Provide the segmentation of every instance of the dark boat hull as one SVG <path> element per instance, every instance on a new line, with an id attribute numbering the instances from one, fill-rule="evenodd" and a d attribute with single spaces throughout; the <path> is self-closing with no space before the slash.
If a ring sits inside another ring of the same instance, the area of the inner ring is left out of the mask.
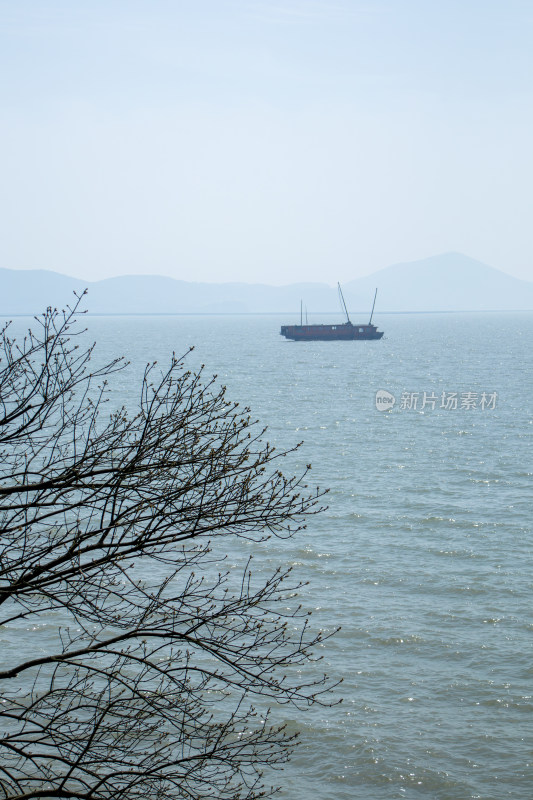
<path id="1" fill-rule="evenodd" d="M 367 324 L 363 325 L 355 325 L 351 323 L 336 325 L 287 325 L 281 326 L 280 334 L 291 340 L 298 341 L 366 340 L 376 340 L 382 338 L 383 332 L 378 331 L 376 326 Z"/>

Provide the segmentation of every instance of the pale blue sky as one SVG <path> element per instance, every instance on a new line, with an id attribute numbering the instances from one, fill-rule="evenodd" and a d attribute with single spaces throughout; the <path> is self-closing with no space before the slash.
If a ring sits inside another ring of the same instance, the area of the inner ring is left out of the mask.
<path id="1" fill-rule="evenodd" d="M 533 177 L 533 2 L 477 0 L 330 0 L 0 0 L 0 143 L 2 158 L 0 189 L 0 267 L 46 268 L 89 279 L 129 273 L 163 274 L 188 280 L 239 280 L 284 283 L 303 280 L 346 281 L 388 265 L 451 250 L 461 251 L 519 277 L 533 279 L 532 193 Z"/>

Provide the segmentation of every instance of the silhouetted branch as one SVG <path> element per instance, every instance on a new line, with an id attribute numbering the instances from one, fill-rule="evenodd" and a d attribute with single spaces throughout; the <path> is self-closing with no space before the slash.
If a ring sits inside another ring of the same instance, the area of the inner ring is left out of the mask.
<path id="1" fill-rule="evenodd" d="M 285 568 L 257 581 L 247 560 L 236 581 L 236 570 L 220 571 L 211 545 L 222 535 L 257 541 L 269 536 L 290 537 L 304 525 L 306 516 L 321 511 L 321 492 L 306 489 L 306 474 L 287 479 L 277 467 L 281 453 L 263 442 L 264 431 L 212 381 L 186 370 L 183 358 L 173 357 L 166 373 L 157 376 L 155 364 L 146 367 L 136 415 L 121 408 L 103 420 L 108 378 L 126 365 L 119 359 L 91 371 L 92 348 L 79 347 L 80 330 L 72 326 L 81 300 L 61 315 L 49 308 L 21 344 L 9 338 L 9 326 L 2 331 L 0 367 L 0 624 L 20 635 L 20 652 L 7 648 L 1 670 L 0 798 L 83 798 L 87 800 L 134 800 L 142 798 L 257 798 L 270 794 L 260 780 L 264 769 L 284 763 L 297 738 L 272 722 L 262 699 L 302 707 L 322 700 L 332 683 L 305 668 L 322 636 L 309 631 L 308 614 L 293 604 L 300 585 Z M 262 715 L 249 704 L 254 695 L 265 709 Z M 31 627 L 35 647 L 28 651 L 27 634 Z"/>

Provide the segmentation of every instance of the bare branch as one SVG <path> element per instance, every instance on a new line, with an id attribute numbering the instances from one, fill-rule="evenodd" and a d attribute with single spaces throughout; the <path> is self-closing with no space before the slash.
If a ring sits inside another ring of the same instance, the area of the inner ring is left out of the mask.
<path id="1" fill-rule="evenodd" d="M 8 326 L 0 334 L 0 625 L 20 631 L 47 627 L 45 640 L 37 632 L 34 653 L 6 651 L 1 676 L 0 798 L 82 798 L 86 800 L 165 798 L 251 800 L 274 793 L 263 785 L 263 770 L 282 765 L 298 738 L 270 720 L 268 705 L 326 703 L 333 683 L 313 668 L 315 647 L 327 637 L 310 631 L 309 616 L 294 600 L 301 587 L 287 568 L 265 576 L 251 573 L 250 544 L 272 536 L 289 537 L 304 527 L 306 519 L 322 509 L 323 493 L 306 487 L 308 468 L 298 477 L 285 477 L 277 465 L 285 455 L 264 442 L 264 432 L 245 410 L 227 400 L 224 388 L 186 369 L 186 359 L 174 357 L 163 375 L 154 363 L 146 368 L 136 413 L 121 408 L 105 417 L 109 377 L 126 366 L 120 358 L 91 371 L 93 346 L 83 349 L 75 319 L 82 297 L 63 313 L 48 309 L 20 344 L 8 336 Z M 241 542 L 242 568 L 220 571 L 221 557 L 214 552 L 222 535 Z"/>

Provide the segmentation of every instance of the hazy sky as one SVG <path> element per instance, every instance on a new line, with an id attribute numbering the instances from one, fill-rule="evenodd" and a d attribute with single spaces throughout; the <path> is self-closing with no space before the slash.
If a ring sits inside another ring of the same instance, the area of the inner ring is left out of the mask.
<path id="1" fill-rule="evenodd" d="M 0 148 L 3 160 L 0 175 L 0 267 L 45 268 L 88 279 L 131 273 L 161 274 L 189 280 L 243 280 L 251 282 L 346 281 L 399 261 L 407 261 L 451 250 L 464 252 L 518 277 L 533 279 L 533 0 L 112 0 L 0 0 Z"/>

